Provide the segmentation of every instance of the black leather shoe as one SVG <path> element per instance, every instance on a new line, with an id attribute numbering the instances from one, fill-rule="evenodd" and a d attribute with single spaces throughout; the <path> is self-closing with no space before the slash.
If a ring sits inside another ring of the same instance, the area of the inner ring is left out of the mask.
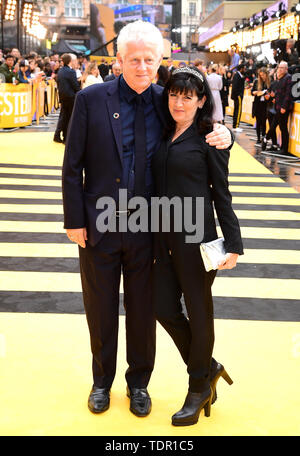
<path id="1" fill-rule="evenodd" d="M 89 396 L 88 403 L 88 407 L 91 412 L 96 413 L 101 413 L 105 411 L 109 408 L 110 402 L 110 389 L 106 388 L 101 388 L 94 386 L 93 387 Z"/>
<path id="2" fill-rule="evenodd" d="M 205 391 L 200 393 L 188 392 L 182 409 L 172 416 L 172 424 L 175 426 L 187 426 L 195 424 L 198 422 L 199 416 L 202 409 L 204 408 L 206 418 L 210 416 L 210 409 L 211 405 L 212 393 L 211 387 Z"/>
<path id="3" fill-rule="evenodd" d="M 267 147 L 267 141 L 265 137 L 262 139 L 261 147 L 262 145 L 262 151 L 265 151 Z"/>
<path id="4" fill-rule="evenodd" d="M 219 363 L 217 363 L 215 367 L 212 371 L 210 377 L 210 384 L 212 391 L 213 394 L 212 399 L 212 405 L 217 399 L 217 397 L 216 386 L 219 379 L 222 376 L 226 382 L 230 385 L 234 382 L 232 380 L 230 377 L 227 373 L 223 365 Z"/>
<path id="5" fill-rule="evenodd" d="M 129 388 L 127 385 L 127 395 L 130 399 L 130 411 L 134 414 L 139 417 L 143 417 L 148 415 L 150 413 L 152 405 L 151 403 L 151 399 L 146 388 Z"/>

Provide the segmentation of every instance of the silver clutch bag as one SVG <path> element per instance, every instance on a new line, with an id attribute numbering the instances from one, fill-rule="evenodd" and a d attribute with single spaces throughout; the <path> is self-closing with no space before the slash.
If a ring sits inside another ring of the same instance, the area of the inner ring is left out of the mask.
<path id="1" fill-rule="evenodd" d="M 209 242 L 200 244 L 200 250 L 203 261 L 206 271 L 214 270 L 218 269 L 219 263 L 224 261 L 226 253 L 224 246 L 224 238 L 217 238 L 217 239 Z"/>

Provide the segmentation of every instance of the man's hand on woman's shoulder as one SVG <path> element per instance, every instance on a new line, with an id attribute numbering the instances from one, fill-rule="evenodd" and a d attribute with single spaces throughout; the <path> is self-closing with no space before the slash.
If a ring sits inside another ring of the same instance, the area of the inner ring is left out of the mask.
<path id="1" fill-rule="evenodd" d="M 225 149 L 229 148 L 232 144 L 233 140 L 232 141 L 232 136 L 230 130 L 224 125 L 217 123 L 215 123 L 213 127 L 213 131 L 207 135 L 206 136 L 206 141 L 210 146 L 214 146 L 218 149 Z"/>

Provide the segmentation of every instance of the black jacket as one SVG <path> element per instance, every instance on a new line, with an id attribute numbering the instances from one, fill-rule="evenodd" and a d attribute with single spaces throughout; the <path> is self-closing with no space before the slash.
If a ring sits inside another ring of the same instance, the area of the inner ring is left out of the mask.
<path id="1" fill-rule="evenodd" d="M 76 94 L 81 88 L 79 83 L 77 80 L 76 73 L 73 69 L 68 66 L 64 66 L 59 69 L 58 73 L 57 78 L 58 87 L 60 100 L 74 98 Z"/>
<path id="2" fill-rule="evenodd" d="M 199 135 L 193 125 L 173 142 L 164 140 L 160 148 L 153 158 L 152 165 L 155 184 L 155 194 L 159 197 L 166 196 L 171 199 L 176 196 L 180 198 L 188 197 L 192 198 L 192 213 L 195 215 L 196 197 L 204 197 L 204 237 L 202 242 L 208 242 L 218 238 L 214 213 L 215 207 L 221 229 L 225 239 L 225 248 L 227 252 L 243 254 L 243 247 L 238 219 L 232 208 L 232 198 L 228 186 L 228 175 L 229 149 L 219 150 L 207 144 L 204 135 Z"/>
<path id="3" fill-rule="evenodd" d="M 254 98 L 252 108 L 252 117 L 256 117 L 258 110 L 262 105 L 260 104 L 263 103 L 267 108 L 268 102 L 266 99 L 262 100 L 261 101 L 261 96 L 254 95 Z M 258 91 L 258 79 L 255 79 L 251 91 L 252 96 L 253 94 L 253 92 Z M 268 93 L 268 89 L 266 84 L 264 83 L 262 87 L 262 90 L 265 91 L 266 95 Z"/>
<path id="4" fill-rule="evenodd" d="M 244 93 L 245 78 L 237 71 L 233 76 L 232 85 L 231 99 L 235 100 L 239 96 L 243 99 Z"/>
<path id="5" fill-rule="evenodd" d="M 100 74 L 103 80 L 104 80 L 107 75 L 109 75 L 109 66 L 103 63 L 98 66 L 98 67 Z"/>
<path id="6" fill-rule="evenodd" d="M 228 106 L 229 105 L 228 101 L 229 89 L 231 82 L 230 80 L 223 75 L 222 77 L 223 85 L 223 86 L 220 92 L 222 103 L 224 106 Z"/>
<path id="7" fill-rule="evenodd" d="M 112 72 L 111 74 L 110 74 L 106 76 L 105 75 L 104 82 L 111 81 L 117 78 L 116 77 Z"/>
<path id="8" fill-rule="evenodd" d="M 63 167 L 62 180 L 64 212 L 64 225 L 65 229 L 87 227 L 89 244 L 93 246 L 97 244 L 102 237 L 102 233 L 97 230 L 96 221 L 98 216 L 104 209 L 95 208 L 98 197 L 111 197 L 117 202 L 123 169 L 122 127 L 121 116 L 116 116 L 120 111 L 119 79 L 117 78 L 112 81 L 92 85 L 80 91 L 76 97 L 73 111 L 68 130 Z M 153 105 L 163 124 L 165 118 L 162 100 L 162 88 L 153 83 L 151 87 Z"/>
<path id="9" fill-rule="evenodd" d="M 288 73 L 283 77 L 279 79 L 278 79 L 275 92 L 275 108 L 277 112 L 280 112 L 281 108 L 285 109 L 287 111 L 292 111 L 293 107 L 292 88 L 292 79 L 291 75 Z"/>
<path id="10" fill-rule="evenodd" d="M 290 54 L 285 51 L 282 55 L 282 60 L 287 62 L 289 66 L 296 65 L 299 63 L 299 56 L 297 50 L 293 48 Z"/>

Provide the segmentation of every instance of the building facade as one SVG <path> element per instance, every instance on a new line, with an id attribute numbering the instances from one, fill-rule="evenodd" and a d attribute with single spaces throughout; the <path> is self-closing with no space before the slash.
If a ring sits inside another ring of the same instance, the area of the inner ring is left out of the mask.
<path id="1" fill-rule="evenodd" d="M 117 34 L 119 30 L 118 23 L 124 24 L 128 21 L 139 19 L 148 20 L 158 25 L 163 31 L 170 32 L 172 23 L 172 18 L 168 17 L 169 11 L 165 10 L 163 0 L 64 0 L 62 1 L 41 3 L 40 7 L 42 12 L 41 17 L 41 22 L 48 30 L 48 39 L 52 40 L 54 38 L 59 42 L 63 42 L 80 52 L 84 52 L 88 50 L 93 50 L 101 40 L 98 33 L 95 29 L 102 29 L 103 38 L 101 42 L 107 42 L 113 39 Z M 104 50 L 99 50 L 98 54 L 104 53 L 104 55 L 111 54 L 116 51 L 112 43 Z M 177 1 L 169 0 L 165 3 L 171 5 Z"/>
<path id="2" fill-rule="evenodd" d="M 40 22 L 49 30 L 47 35 L 49 40 L 54 40 L 55 43 L 58 40 L 63 40 L 73 48 L 83 52 L 89 48 L 90 7 L 90 0 L 62 0 L 64 1 L 52 2 L 46 2 L 41 5 L 41 13 Z"/>
<path id="3" fill-rule="evenodd" d="M 192 47 L 197 45 L 198 39 L 198 30 L 200 23 L 200 18 L 202 10 L 202 0 L 181 0 L 181 44 L 184 49 L 190 51 Z"/>

